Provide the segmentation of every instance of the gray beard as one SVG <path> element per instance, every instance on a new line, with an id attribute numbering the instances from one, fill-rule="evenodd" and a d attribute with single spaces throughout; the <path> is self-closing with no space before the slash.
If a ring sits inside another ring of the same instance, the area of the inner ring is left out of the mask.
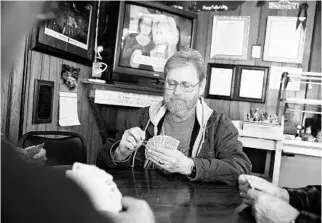
<path id="1" fill-rule="evenodd" d="M 191 101 L 188 101 L 180 99 L 175 99 L 165 96 L 165 105 L 167 109 L 171 113 L 176 116 L 180 117 L 188 111 L 189 111 L 195 107 L 197 103 L 198 99 L 198 96 L 194 97 Z"/>

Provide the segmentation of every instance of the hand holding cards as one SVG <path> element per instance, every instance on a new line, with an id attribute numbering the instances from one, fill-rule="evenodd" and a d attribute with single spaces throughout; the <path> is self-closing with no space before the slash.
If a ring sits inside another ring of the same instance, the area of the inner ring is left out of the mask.
<path id="1" fill-rule="evenodd" d="M 157 135 L 159 136 L 155 136 L 148 140 L 146 144 L 146 149 L 151 150 L 156 150 L 173 149 L 177 149 L 178 146 L 180 142 L 176 139 L 170 136 L 164 135 Z"/>
<path id="2" fill-rule="evenodd" d="M 180 142 L 176 139 L 170 136 L 164 135 L 157 135 L 159 136 L 155 136 L 148 140 L 146 145 L 147 149 L 157 150 L 168 149 L 177 149 L 178 146 Z"/>
<path id="3" fill-rule="evenodd" d="M 111 175 L 93 165 L 89 165 L 80 163 L 74 163 L 72 170 L 66 171 L 66 176 L 76 182 L 89 196 L 95 208 L 99 211 L 109 211 L 114 213 L 118 213 L 122 208 L 121 201 L 122 195 L 118 189 Z"/>
<path id="4" fill-rule="evenodd" d="M 25 152 L 26 151 L 29 158 L 33 158 L 34 156 L 40 152 L 44 145 L 44 143 L 42 143 L 42 144 L 30 146 L 30 147 L 25 148 Z"/>

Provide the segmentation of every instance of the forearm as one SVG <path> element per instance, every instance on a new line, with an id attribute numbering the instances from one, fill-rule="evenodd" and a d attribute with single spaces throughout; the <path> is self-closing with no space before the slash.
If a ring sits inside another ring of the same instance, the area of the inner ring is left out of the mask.
<path id="1" fill-rule="evenodd" d="M 118 147 L 119 143 L 120 142 L 114 142 L 114 144 L 110 141 L 108 140 L 104 146 L 103 151 L 99 153 L 97 161 L 97 166 L 104 169 L 111 168 L 126 168 L 130 166 L 130 160 L 131 156 L 127 157 L 128 158 L 121 160 L 125 157 L 121 157 L 121 155 L 117 153 L 115 155 L 116 148 Z M 117 158 L 114 157 L 117 156 Z"/>
<path id="2" fill-rule="evenodd" d="M 233 185 L 235 186 L 238 180 L 238 176 L 241 174 L 250 172 L 250 166 L 242 164 L 242 165 L 238 162 L 233 159 L 229 160 L 228 159 L 224 160 L 220 160 L 215 158 L 211 159 L 197 158 L 192 158 L 196 166 L 196 176 L 193 180 L 197 180 L 209 182 L 223 182 L 229 185 Z"/>

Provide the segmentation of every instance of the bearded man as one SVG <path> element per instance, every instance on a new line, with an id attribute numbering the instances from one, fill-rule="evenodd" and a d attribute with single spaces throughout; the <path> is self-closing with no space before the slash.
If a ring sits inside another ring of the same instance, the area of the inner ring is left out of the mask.
<path id="1" fill-rule="evenodd" d="M 216 112 L 206 105 L 202 97 L 206 83 L 206 66 L 200 53 L 192 49 L 186 48 L 176 53 L 168 59 L 164 69 L 165 78 L 164 93 L 164 100 L 151 106 L 139 110 L 127 120 L 124 127 L 118 133 L 115 139 L 108 139 L 98 157 L 97 165 L 103 168 L 121 168 L 140 167 L 155 169 L 161 169 L 165 172 L 178 173 L 186 176 L 192 181 L 222 182 L 232 185 L 236 185 L 240 174 L 251 173 L 251 162 L 242 150 L 242 145 L 238 138 L 238 131 L 229 119 L 223 114 Z M 180 141 L 178 149 L 164 149 L 156 150 L 146 149 L 144 142 L 157 135 L 168 135 Z"/>

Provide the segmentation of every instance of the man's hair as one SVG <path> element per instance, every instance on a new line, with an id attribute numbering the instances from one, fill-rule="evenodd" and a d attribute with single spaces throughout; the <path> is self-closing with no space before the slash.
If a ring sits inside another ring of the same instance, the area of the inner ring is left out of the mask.
<path id="1" fill-rule="evenodd" d="M 194 66 L 197 70 L 198 76 L 199 81 L 203 81 L 206 77 L 206 68 L 204 60 L 201 54 L 197 51 L 193 49 L 189 48 L 184 48 L 172 55 L 167 61 L 164 68 L 164 73 L 166 77 L 167 74 L 171 69 L 185 66 L 190 65 Z"/>

